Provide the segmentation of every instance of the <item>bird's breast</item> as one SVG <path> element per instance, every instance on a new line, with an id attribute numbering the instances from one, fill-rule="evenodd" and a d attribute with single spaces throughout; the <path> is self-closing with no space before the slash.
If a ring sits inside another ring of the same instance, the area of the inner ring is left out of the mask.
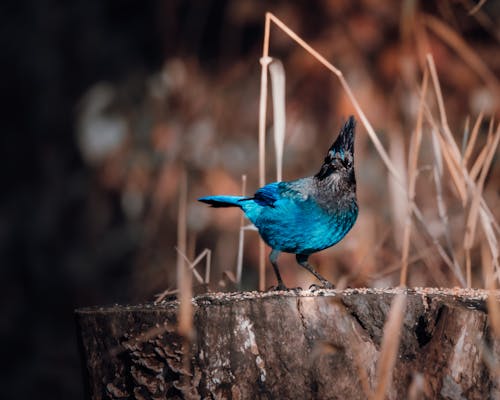
<path id="1" fill-rule="evenodd" d="M 356 202 L 347 207 L 326 209 L 310 199 L 306 202 L 282 201 L 276 202 L 273 208 L 264 208 L 260 210 L 258 217 L 251 219 L 268 245 L 277 250 L 293 253 L 310 254 L 332 246 L 340 241 L 354 225 L 358 212 Z"/>

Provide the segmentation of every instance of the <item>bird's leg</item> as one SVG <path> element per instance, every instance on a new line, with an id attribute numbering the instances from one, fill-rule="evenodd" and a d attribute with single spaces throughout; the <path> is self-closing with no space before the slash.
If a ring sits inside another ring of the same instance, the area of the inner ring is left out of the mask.
<path id="1" fill-rule="evenodd" d="M 287 288 L 284 284 L 281 277 L 278 267 L 277 263 L 277 259 L 280 253 L 278 250 L 272 249 L 272 250 L 269 256 L 270 261 L 272 265 L 278 282 L 277 286 L 276 286 L 270 289 L 277 290 L 287 290 Z"/>
<path id="2" fill-rule="evenodd" d="M 300 254 L 296 254 L 296 259 L 299 265 L 306 269 L 310 272 L 322 283 L 323 287 L 329 289 L 333 289 L 334 285 L 318 273 L 307 261 L 309 256 L 308 255 Z"/>

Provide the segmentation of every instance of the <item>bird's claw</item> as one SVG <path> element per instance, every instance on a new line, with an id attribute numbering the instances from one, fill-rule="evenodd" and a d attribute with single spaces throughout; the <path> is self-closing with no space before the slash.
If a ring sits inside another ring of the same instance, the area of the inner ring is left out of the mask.
<path id="1" fill-rule="evenodd" d="M 290 290 L 290 289 L 286 287 L 283 283 L 279 283 L 275 286 L 272 286 L 268 288 L 268 291 L 286 291 Z"/>
<path id="2" fill-rule="evenodd" d="M 336 287 L 330 282 L 325 280 L 325 281 L 320 282 L 322 283 L 321 285 L 313 284 L 309 287 L 309 290 L 316 291 L 316 290 L 325 289 L 333 289 Z"/>

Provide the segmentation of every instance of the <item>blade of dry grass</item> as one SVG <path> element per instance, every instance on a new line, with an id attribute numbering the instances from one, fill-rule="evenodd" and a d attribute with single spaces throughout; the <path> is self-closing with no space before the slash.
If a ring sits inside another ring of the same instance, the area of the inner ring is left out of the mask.
<path id="1" fill-rule="evenodd" d="M 493 229 L 493 225 L 490 217 L 486 213 L 483 208 L 480 211 L 480 216 L 482 224 L 483 231 L 487 239 L 489 245 L 494 272 L 494 279 L 500 283 L 500 268 L 499 263 L 500 253 L 500 248 L 497 237 L 496 237 Z"/>
<path id="2" fill-rule="evenodd" d="M 457 168 L 464 179 L 469 190 L 473 191 L 475 186 L 474 181 L 484 160 L 488 146 L 488 143 L 478 157 L 470 173 L 464 168 L 463 162 L 460 158 L 460 154 L 447 125 L 446 116 L 444 110 L 444 106 L 440 106 L 441 119 L 443 124 L 442 131 L 447 132 L 448 142 L 450 146 L 440 146 L 444 150 L 443 154 L 447 160 L 447 164 L 454 180 L 459 181 L 459 174 Z M 500 233 L 500 228 L 491 211 L 481 196 L 480 203 L 481 209 L 485 212 L 496 233 Z M 431 67 L 434 63 L 432 56 L 428 54 L 428 64 L 431 68 L 431 72 L 434 70 L 433 80 L 436 90 L 436 96 L 439 103 L 443 104 L 439 83 L 435 69 Z M 426 118 L 433 128 L 440 132 L 441 131 L 428 107 L 426 105 Z M 467 193 L 459 192 L 464 206 L 467 201 Z M 444 142 L 444 139 L 439 135 L 440 142 Z"/>
<path id="3" fill-rule="evenodd" d="M 444 201 L 442 186 L 443 169 L 442 156 L 439 145 L 438 135 L 436 131 L 432 129 L 432 139 L 435 163 L 433 169 L 434 179 L 436 191 L 436 197 L 438 213 L 444 229 L 444 234 L 448 251 L 448 252 L 453 260 L 457 260 L 453 247 L 449 225 L 449 219 L 446 204 Z"/>
<path id="4" fill-rule="evenodd" d="M 423 230 L 430 239 L 434 245 L 440 256 L 445 263 L 450 269 L 453 273 L 455 277 L 461 285 L 465 287 L 466 283 L 465 279 L 459 265 L 456 260 L 449 256 L 448 254 L 439 242 L 439 240 L 429 229 L 423 216 L 418 208 L 414 208 L 413 211 L 415 216 Z"/>
<path id="5" fill-rule="evenodd" d="M 273 59 L 269 66 L 272 88 L 273 114 L 274 138 L 276 161 L 276 181 L 282 181 L 283 150 L 284 146 L 286 117 L 285 110 L 285 71 L 283 65 L 279 59 Z"/>
<path id="6" fill-rule="evenodd" d="M 390 199 L 393 239 L 398 249 L 402 249 L 403 245 L 403 234 L 406 218 L 409 212 L 409 200 L 407 188 L 407 173 L 408 164 L 405 159 L 406 151 L 403 135 L 398 128 L 392 128 L 392 136 L 389 145 L 389 153 L 393 164 L 402 175 L 404 187 L 402 187 L 389 173 L 388 178 L 388 186 Z"/>
<path id="7" fill-rule="evenodd" d="M 183 256 L 186 251 L 187 223 L 186 224 L 187 196 L 187 179 L 185 171 L 183 171 L 180 179 L 178 220 L 177 231 L 177 248 L 179 256 L 177 258 L 177 286 L 179 293 L 178 331 L 181 336 L 188 337 L 192 334 L 193 315 L 192 298 L 192 275 L 186 267 L 185 260 Z"/>
<path id="8" fill-rule="evenodd" d="M 212 253 L 210 249 L 206 249 L 203 251 L 206 251 L 206 257 L 205 276 L 205 284 L 208 285 L 210 284 L 211 270 L 211 255 Z"/>
<path id="9" fill-rule="evenodd" d="M 453 283 L 449 280 L 441 270 L 441 264 L 438 256 L 434 251 L 430 251 L 429 245 L 426 248 L 426 242 L 422 234 L 419 230 L 415 230 L 412 241 L 417 251 L 413 256 L 409 263 L 416 262 L 419 259 L 421 259 L 433 281 L 435 286 L 444 287 Z M 454 276 L 457 281 L 456 283 L 460 284 L 457 277 Z M 415 261 L 411 260 L 415 258 Z"/>
<path id="10" fill-rule="evenodd" d="M 260 90 L 259 113 L 259 184 L 262 188 L 265 184 L 265 153 L 266 151 L 265 146 L 266 126 L 267 104 L 268 76 L 268 67 L 271 60 L 269 56 L 270 23 L 270 21 L 266 12 L 265 25 L 262 56 L 260 60 L 261 66 L 261 83 Z M 264 291 L 266 286 L 265 279 L 265 243 L 260 239 L 259 250 L 259 290 Z"/>
<path id="11" fill-rule="evenodd" d="M 427 64 L 431 74 L 435 95 L 438 105 L 442 129 L 440 129 L 436 126 L 437 130 L 443 133 L 443 138 L 439 135 L 440 141 L 444 142 L 441 146 L 441 150 L 449 168 L 449 169 L 462 201 L 462 205 L 465 206 L 467 199 L 466 184 L 462 178 L 460 171 L 461 167 L 460 162 L 460 152 L 451 132 L 447 120 L 441 88 L 437 74 L 434 60 L 431 54 L 427 54 Z M 431 110 L 427 110 L 428 115 Z"/>
<path id="12" fill-rule="evenodd" d="M 447 44 L 456 51 L 456 52 L 465 62 L 479 77 L 493 93 L 497 105 L 500 97 L 500 82 L 493 72 L 488 67 L 470 46 L 465 42 L 461 36 L 440 20 L 432 15 L 426 14 L 424 18 L 425 25 L 429 28 Z"/>
<path id="13" fill-rule="evenodd" d="M 442 144 L 441 148 L 446 160 L 451 174 L 457 187 L 464 206 L 469 199 L 468 193 L 463 191 L 464 184 L 469 189 L 469 193 L 474 193 L 476 189 L 476 185 L 473 178 L 479 173 L 480 166 L 486 161 L 487 154 L 484 150 L 481 154 L 472 169 L 470 175 L 465 167 L 457 146 L 449 129 L 444 108 L 444 104 L 434 62 L 432 56 L 428 54 L 427 63 L 430 69 L 441 119 L 441 129 L 438 130 L 443 133 L 444 137 L 438 136 Z M 482 223 L 489 224 L 498 230 L 498 226 L 482 195 L 479 197 L 479 205 L 482 211 L 490 217 L 482 219 Z M 437 125 L 433 119 L 432 115 L 429 111 L 425 114 L 431 124 L 437 129 Z M 470 272 L 470 258 L 466 255 L 466 270 Z M 483 228 L 488 231 L 488 226 Z M 496 249 L 492 248 L 492 254 Z"/>
<path id="14" fill-rule="evenodd" d="M 462 150 L 461 148 L 462 157 L 462 159 L 464 155 L 466 150 L 467 144 L 469 140 L 469 136 L 470 132 L 469 128 L 470 122 L 470 118 L 468 115 L 465 120 L 464 129 L 462 140 Z"/>
<path id="15" fill-rule="evenodd" d="M 393 299 L 387 320 L 384 326 L 380 355 L 377 364 L 377 381 L 376 388 L 371 398 L 373 400 L 383 400 L 386 396 L 386 394 L 390 387 L 393 369 L 395 365 L 398 352 L 405 308 L 406 308 L 406 295 L 403 293 L 398 293 Z"/>
<path id="16" fill-rule="evenodd" d="M 460 0 L 466 10 L 470 13 L 468 14 L 473 16 L 480 25 L 494 38 L 500 43 L 500 33 L 497 28 L 497 23 L 493 21 L 489 15 L 481 9 L 478 10 L 475 3 L 470 0 Z M 479 4 L 484 4 L 487 0 L 480 0 Z"/>
<path id="17" fill-rule="evenodd" d="M 412 239 L 412 243 L 417 250 L 415 254 L 410 256 L 408 262 L 409 266 L 418 262 L 418 261 L 422 261 L 425 265 L 432 280 L 432 285 L 440 287 L 445 287 L 451 284 L 449 279 L 444 274 L 441 270 L 441 266 L 439 262 L 439 255 L 436 255 L 434 243 L 427 247 L 422 231 L 415 230 Z M 400 270 L 400 261 L 391 263 L 390 266 L 369 276 L 369 279 L 374 281 Z M 452 284 L 461 284 L 457 277 L 453 276 L 457 279 Z"/>
<path id="18" fill-rule="evenodd" d="M 428 65 L 432 80 L 436 98 L 438 105 L 439 113 L 443 132 L 452 153 L 456 156 L 460 153 L 457 145 L 454 139 L 448 124 L 446 110 L 445 112 L 444 100 L 441 89 L 433 56 L 429 53 L 426 58 L 427 64 Z"/>
<path id="19" fill-rule="evenodd" d="M 211 249 L 205 249 L 196 257 L 194 261 L 190 261 L 190 259 L 178 249 L 176 249 L 178 253 L 182 256 L 188 265 L 187 266 L 188 270 L 192 272 L 195 277 L 200 285 L 210 283 L 211 256 Z M 195 268 L 205 257 L 205 278 L 202 277 Z"/>
<path id="20" fill-rule="evenodd" d="M 476 159 L 470 171 L 470 179 L 474 182 L 476 181 L 482 166 L 483 165 L 488 151 L 493 142 L 493 125 L 494 121 L 492 117 L 490 120 L 487 137 L 486 143 L 485 145 Z"/>
<path id="21" fill-rule="evenodd" d="M 478 12 L 481 8 L 486 2 L 488 0 L 479 0 L 477 4 L 469 10 L 469 15 L 473 15 Z"/>
<path id="22" fill-rule="evenodd" d="M 487 304 L 489 323 L 492 335 L 497 339 L 500 339 L 500 306 L 496 294 L 497 294 L 494 273 L 494 267 L 489 256 L 488 248 L 484 242 L 481 246 L 481 260 L 485 287 L 488 291 Z"/>
<path id="23" fill-rule="evenodd" d="M 188 270 L 192 272 L 199 284 L 201 284 L 204 282 L 202 277 L 194 267 L 200 261 L 197 261 L 191 262 L 187 256 L 187 255 L 183 253 L 178 247 L 175 248 L 178 254 L 184 261 L 183 265 L 187 265 Z"/>
<path id="24" fill-rule="evenodd" d="M 477 118 L 471 133 L 470 138 L 468 141 L 466 149 L 463 156 L 463 166 L 466 168 L 471 155 L 475 145 L 479 131 L 479 128 L 481 123 L 483 119 L 483 113 L 481 112 Z"/>
<path id="25" fill-rule="evenodd" d="M 415 130 L 413 131 L 410 143 L 408 165 L 408 201 L 411 205 L 415 200 L 415 190 L 418 171 L 417 167 L 422 137 L 423 108 L 427 92 L 428 80 L 428 70 L 425 68 L 423 79 L 419 106 Z M 400 286 L 407 286 L 408 259 L 409 255 L 411 230 L 411 210 L 408 206 L 403 235 L 402 258 L 402 266 L 400 278 Z"/>
<path id="26" fill-rule="evenodd" d="M 237 284 L 241 284 L 242 268 L 243 261 L 244 243 L 244 231 L 245 217 L 243 212 L 240 217 L 240 227 L 239 231 L 238 250 L 237 258 L 236 273 L 236 280 Z M 247 177 L 244 173 L 241 178 L 242 182 L 241 181 L 242 186 L 241 195 L 244 196 L 246 195 L 246 187 Z"/>
<path id="27" fill-rule="evenodd" d="M 466 224 L 466 229 L 464 239 L 464 248 L 466 256 L 467 276 L 467 281 L 469 288 L 471 284 L 471 265 L 470 252 L 474 241 L 480 205 L 480 201 L 486 177 L 498 145 L 500 138 L 500 124 L 499 124 L 491 146 L 489 147 L 483 163 L 480 176 L 476 185 Z"/>
<path id="28" fill-rule="evenodd" d="M 478 176 L 481 170 L 481 168 L 485 161 L 488 151 L 489 147 L 491 144 L 491 138 L 488 138 L 486 144 L 483 148 L 478 156 L 475 161 L 470 171 L 470 178 L 473 182 L 477 181 Z"/>

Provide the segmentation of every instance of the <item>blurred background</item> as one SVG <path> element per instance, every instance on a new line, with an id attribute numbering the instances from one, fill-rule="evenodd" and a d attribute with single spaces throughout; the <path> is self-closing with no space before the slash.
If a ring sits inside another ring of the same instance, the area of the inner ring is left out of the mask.
<path id="1" fill-rule="evenodd" d="M 210 290 L 227 290 L 234 287 L 223 271 L 235 271 L 240 221 L 240 210 L 213 210 L 195 201 L 200 195 L 241 193 L 241 175 L 247 174 L 247 194 L 258 189 L 258 107 L 264 12 L 271 11 L 341 70 L 396 166 L 405 174 L 410 137 L 415 128 L 425 52 L 433 53 L 442 87 L 449 125 L 460 147 L 480 112 L 485 113 L 471 157 L 472 162 L 487 142 L 490 117 L 499 118 L 500 34 L 500 3 L 464 0 L 425 2 L 324 0 L 320 1 L 148 1 L 76 0 L 65 2 L 43 0 L 28 2 L 5 0 L 1 6 L 2 103 L 0 233 L 0 331 L 3 351 L 2 398 L 83 399 L 83 383 L 72 311 L 80 306 L 153 301 L 154 295 L 175 286 L 175 274 L 179 188 L 185 175 L 187 183 L 187 256 L 192 259 L 206 247 L 212 251 Z M 357 124 L 356 167 L 360 213 L 356 226 L 340 244 L 310 258 L 325 277 L 348 286 L 393 286 L 398 284 L 406 200 L 391 181 L 362 124 Z M 275 27 L 271 29 L 271 55 L 282 59 L 286 72 L 287 126 L 284 159 L 285 181 L 316 173 L 343 120 L 354 111 L 337 79 Z M 418 171 L 417 200 L 430 230 L 444 243 L 463 268 L 463 235 L 466 212 L 445 170 L 442 189 L 450 224 L 444 227 L 438 214 L 433 171 L 434 159 L 429 129 L 425 126 Z M 412 233 L 409 285 L 456 286 L 456 278 L 438 255 L 427 237 L 416 228 Z M 258 235 L 254 232 L 246 232 L 242 289 L 253 290 L 258 287 Z M 484 197 L 496 219 L 500 213 L 498 151 L 485 181 Z M 287 285 L 307 287 L 315 281 L 295 265 L 293 256 L 283 255 L 280 260 L 283 277 Z M 487 257 L 484 236 L 479 232 L 472 252 L 473 286 L 484 286 L 481 266 Z M 272 135 L 268 134 L 267 181 L 275 181 Z M 272 106 L 268 107 L 268 128 L 272 130 Z M 275 282 L 268 267 L 268 287 Z M 435 100 L 429 99 L 429 106 L 435 111 Z"/>

